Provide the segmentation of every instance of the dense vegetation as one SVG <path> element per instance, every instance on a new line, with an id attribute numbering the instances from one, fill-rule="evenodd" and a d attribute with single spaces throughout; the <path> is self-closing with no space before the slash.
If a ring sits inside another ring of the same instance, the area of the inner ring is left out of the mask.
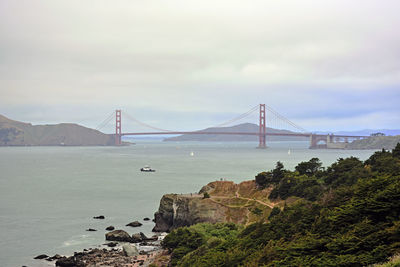
<path id="1" fill-rule="evenodd" d="M 171 260 L 171 263 L 174 267 L 181 260 L 179 264 L 186 266 L 192 266 L 195 264 L 199 265 L 199 263 L 193 262 L 191 258 L 187 256 L 183 261 L 182 259 L 185 255 L 196 250 L 197 253 L 205 253 L 214 249 L 219 250 L 226 250 L 235 239 L 236 241 L 239 231 L 239 226 L 232 223 L 225 223 L 211 224 L 204 223 L 200 224 L 197 224 L 190 227 L 185 227 L 176 229 L 163 240 L 163 246 L 168 248 L 173 252 Z M 210 257 L 207 259 L 200 259 L 204 266 L 221 266 L 222 262 L 218 258 Z"/>
<path id="2" fill-rule="evenodd" d="M 319 160 L 315 158 L 299 164 L 293 172 L 284 169 L 283 164 L 278 162 L 274 170 L 256 175 L 256 182 L 260 188 L 274 186 L 270 198 L 284 199 L 296 195 L 300 200 L 281 209 L 275 207 L 268 216 L 269 222 L 261 221 L 241 229 L 233 224 L 200 224 L 172 231 L 163 242 L 163 246 L 172 252 L 172 266 L 363 266 L 386 261 L 392 256 L 400 252 L 400 143 L 392 152 L 383 150 L 375 153 L 367 160 L 363 162 L 353 157 L 338 160 L 326 169 L 321 168 Z"/>

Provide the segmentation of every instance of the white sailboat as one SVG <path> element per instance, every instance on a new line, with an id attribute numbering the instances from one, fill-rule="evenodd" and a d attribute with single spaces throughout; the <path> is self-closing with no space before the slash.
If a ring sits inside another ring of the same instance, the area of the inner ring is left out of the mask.
<path id="1" fill-rule="evenodd" d="M 289 148 L 288 153 L 288 155 L 291 155 L 291 150 Z"/>
<path id="2" fill-rule="evenodd" d="M 190 156 L 194 156 L 194 152 L 192 150 L 190 153 Z"/>

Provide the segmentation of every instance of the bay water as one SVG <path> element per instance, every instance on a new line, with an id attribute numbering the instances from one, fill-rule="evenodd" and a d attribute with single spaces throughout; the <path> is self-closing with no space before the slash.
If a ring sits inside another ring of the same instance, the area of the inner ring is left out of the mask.
<path id="1" fill-rule="evenodd" d="M 267 149 L 256 149 L 257 143 L 249 142 L 236 143 L 180 142 L 141 141 L 135 145 L 120 147 L 0 147 L 0 266 L 55 266 L 51 263 L 41 260 L 32 260 L 38 254 L 46 254 L 50 256 L 57 254 L 70 255 L 85 248 L 93 248 L 105 243 L 104 235 L 106 227 L 112 225 L 117 229 L 123 229 L 132 234 L 140 231 L 151 236 L 151 230 L 154 225 L 152 221 L 144 221 L 145 216 L 152 219 L 163 194 L 196 192 L 208 183 L 222 178 L 236 182 L 253 179 L 256 174 L 262 171 L 273 169 L 277 161 L 281 161 L 287 169 L 293 170 L 298 163 L 317 156 L 326 167 L 341 157 L 355 156 L 364 160 L 372 154 L 374 150 L 309 150 L 307 142 L 270 142 Z M 144 225 L 138 229 L 124 226 L 135 219 Z M 153 173 L 144 173 L 139 169 L 148 164 L 157 171 Z M 104 215 L 105 220 L 94 220 L 93 216 Z M 97 232 L 87 232 L 87 228 L 95 228 Z"/>

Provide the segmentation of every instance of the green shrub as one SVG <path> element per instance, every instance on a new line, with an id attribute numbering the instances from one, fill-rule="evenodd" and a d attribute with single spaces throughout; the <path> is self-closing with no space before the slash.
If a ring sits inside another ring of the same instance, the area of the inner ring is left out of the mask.
<path id="1" fill-rule="evenodd" d="M 210 198 L 210 196 L 208 192 L 204 192 L 203 195 L 203 199 L 208 198 Z"/>

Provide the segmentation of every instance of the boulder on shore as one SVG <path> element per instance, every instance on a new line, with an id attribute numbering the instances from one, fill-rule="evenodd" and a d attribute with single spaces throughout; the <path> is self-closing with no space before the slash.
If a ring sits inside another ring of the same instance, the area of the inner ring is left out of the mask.
<path id="1" fill-rule="evenodd" d="M 143 241 L 144 240 L 148 240 L 148 237 L 142 232 L 139 233 Z"/>
<path id="2" fill-rule="evenodd" d="M 101 215 L 100 216 L 96 216 L 92 218 L 94 219 L 105 219 L 105 216 Z"/>
<path id="3" fill-rule="evenodd" d="M 118 243 L 116 242 L 111 242 L 104 244 L 107 245 L 109 247 L 116 247 Z"/>
<path id="4" fill-rule="evenodd" d="M 133 256 L 137 256 L 139 255 L 138 248 L 137 250 L 136 246 L 130 244 L 126 244 L 122 246 L 123 251 L 124 255 L 129 257 Z"/>
<path id="5" fill-rule="evenodd" d="M 151 220 L 149 219 L 151 218 L 146 217 L 142 220 L 147 221 Z"/>
<path id="6" fill-rule="evenodd" d="M 130 242 L 132 242 L 132 238 L 131 237 L 126 231 L 120 230 L 116 230 L 109 232 L 105 234 L 105 236 L 106 240 L 113 241 Z"/>
<path id="7" fill-rule="evenodd" d="M 142 226 L 142 223 L 138 222 L 139 221 L 136 221 L 129 223 L 125 226 L 138 227 Z"/>
<path id="8" fill-rule="evenodd" d="M 83 267 L 84 265 L 81 261 L 75 260 L 77 259 L 73 256 L 69 257 L 64 257 L 57 260 L 55 265 L 57 266 L 64 267 Z"/>
<path id="9" fill-rule="evenodd" d="M 55 254 L 55 255 L 46 259 L 48 261 L 52 261 L 57 260 L 63 258 L 61 255 L 57 254 Z"/>
<path id="10" fill-rule="evenodd" d="M 138 243 L 142 241 L 143 241 L 142 236 L 138 233 L 134 234 L 132 236 L 132 242 L 134 243 Z"/>
<path id="11" fill-rule="evenodd" d="M 109 226 L 104 230 L 111 231 L 115 229 L 115 227 L 113 226 Z"/>
<path id="12" fill-rule="evenodd" d="M 156 235 L 151 236 L 153 237 L 147 238 L 147 241 L 157 241 L 158 240 L 158 236 Z"/>
<path id="13" fill-rule="evenodd" d="M 45 254 L 40 254 L 42 255 L 39 255 L 33 258 L 36 259 L 44 259 L 49 257 L 49 256 Z"/>
<path id="14" fill-rule="evenodd" d="M 98 231 L 95 229 L 90 228 L 85 231 Z"/>

